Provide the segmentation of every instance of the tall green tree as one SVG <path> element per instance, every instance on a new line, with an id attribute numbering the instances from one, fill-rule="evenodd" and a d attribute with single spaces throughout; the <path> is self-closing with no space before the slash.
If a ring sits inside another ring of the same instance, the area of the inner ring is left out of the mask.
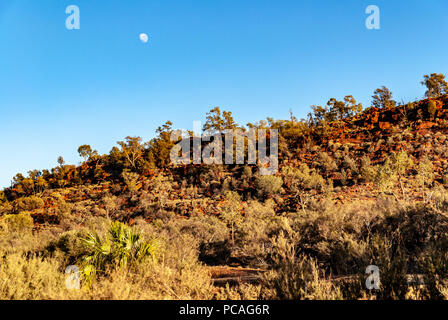
<path id="1" fill-rule="evenodd" d="M 443 74 L 432 73 L 430 76 L 426 75 L 425 74 L 424 79 L 421 83 L 422 85 L 426 86 L 427 90 L 425 94 L 426 97 L 431 98 L 437 97 L 444 94 L 448 94 L 448 84 Z"/>
<path id="2" fill-rule="evenodd" d="M 353 116 L 362 111 L 362 103 L 357 103 L 353 96 L 347 94 L 342 102 L 334 98 L 331 98 L 326 105 L 330 108 L 328 114 L 328 120 L 331 121 L 338 120 L 346 118 Z"/>
<path id="3" fill-rule="evenodd" d="M 160 168 L 166 167 L 170 161 L 170 154 L 171 150 L 174 145 L 174 141 L 171 140 L 171 133 L 173 132 L 172 125 L 173 125 L 171 121 L 167 121 L 164 125 L 160 126 L 156 131 L 157 137 L 153 139 L 149 142 L 149 149 L 148 154 L 149 162 L 155 165 Z"/>
<path id="4" fill-rule="evenodd" d="M 65 161 L 63 157 L 61 156 L 59 156 L 57 160 L 57 161 L 61 168 L 62 167 L 63 167 L 65 163 Z"/>
<path id="5" fill-rule="evenodd" d="M 221 218 L 230 226 L 231 230 L 231 239 L 233 245 L 235 241 L 235 226 L 242 222 L 241 208 L 242 210 L 241 198 L 237 192 L 229 191 L 225 193 L 223 205 L 222 206 Z"/>
<path id="6" fill-rule="evenodd" d="M 316 126 L 319 125 L 323 124 L 329 120 L 328 117 L 328 111 L 329 111 L 328 107 L 324 107 L 316 105 L 312 105 L 311 107 L 312 111 L 308 114 L 308 118 L 311 123 L 312 124 Z"/>
<path id="7" fill-rule="evenodd" d="M 203 127 L 203 131 L 210 133 L 220 132 L 227 129 L 234 129 L 238 127 L 232 115 L 232 112 L 223 111 L 222 113 L 219 107 L 215 107 L 207 113 L 206 122 Z"/>
<path id="8" fill-rule="evenodd" d="M 77 150 L 80 156 L 80 157 L 84 158 L 84 160 L 85 162 L 89 160 L 95 156 L 99 154 L 98 153 L 96 150 L 92 150 L 91 146 L 89 145 L 82 145 Z"/>
<path id="9" fill-rule="evenodd" d="M 379 108 L 390 108 L 395 107 L 396 103 L 393 99 L 393 97 L 392 93 L 387 87 L 383 86 L 382 87 L 375 90 L 374 92 L 372 103 L 373 106 Z"/>

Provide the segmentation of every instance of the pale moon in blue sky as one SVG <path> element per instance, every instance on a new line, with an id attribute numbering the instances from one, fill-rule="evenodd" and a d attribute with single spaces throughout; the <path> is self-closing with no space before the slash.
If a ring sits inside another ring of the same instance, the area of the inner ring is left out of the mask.
<path id="1" fill-rule="evenodd" d="M 142 43 L 147 43 L 149 39 L 148 35 L 144 33 L 141 33 L 139 36 L 140 39 Z"/>

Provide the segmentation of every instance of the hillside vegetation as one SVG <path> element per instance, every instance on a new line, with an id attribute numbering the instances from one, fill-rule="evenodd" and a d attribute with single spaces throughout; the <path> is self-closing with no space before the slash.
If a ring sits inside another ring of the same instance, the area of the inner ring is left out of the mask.
<path id="1" fill-rule="evenodd" d="M 60 156 L 58 166 L 50 170 L 32 170 L 26 175 L 16 174 L 10 186 L 0 193 L 0 299 L 446 299 L 448 294 L 448 85 L 441 74 L 430 74 L 422 83 L 428 88 L 425 99 L 407 103 L 396 103 L 385 86 L 375 91 L 371 108 L 364 109 L 351 95 L 340 101 L 331 98 L 326 106 L 313 106 L 307 119 L 298 120 L 293 115 L 287 120 L 269 119 L 241 126 L 236 123 L 231 113 L 215 108 L 208 113 L 203 133 L 240 128 L 275 129 L 279 131 L 279 168 L 277 174 L 261 176 L 258 172 L 259 165 L 173 165 L 170 160 L 172 124 L 169 120 L 157 130 L 155 138 L 145 143 L 138 137 L 127 137 L 107 154 L 101 155 L 86 144 L 77 149 L 83 160 L 79 166 L 67 165 Z M 253 270 L 257 276 L 248 281 L 216 282 L 218 265 L 223 270 L 233 267 L 243 270 Z M 381 285 L 379 290 L 366 290 L 365 271 L 368 265 L 377 265 L 380 271 Z M 67 290 L 65 269 L 75 264 L 81 272 L 80 290 Z"/>

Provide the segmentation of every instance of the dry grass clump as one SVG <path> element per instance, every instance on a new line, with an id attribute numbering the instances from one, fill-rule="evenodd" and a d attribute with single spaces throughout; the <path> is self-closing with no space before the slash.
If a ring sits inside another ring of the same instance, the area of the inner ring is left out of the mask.
<path id="1" fill-rule="evenodd" d="M 65 285 L 65 276 L 61 269 L 60 260 L 48 258 L 44 259 L 37 256 L 33 256 L 27 257 L 19 253 L 13 253 L 2 256 L 0 267 L 0 299 L 5 300 L 30 300 L 53 299 L 77 299 L 81 297 L 80 292 L 68 290 Z"/>

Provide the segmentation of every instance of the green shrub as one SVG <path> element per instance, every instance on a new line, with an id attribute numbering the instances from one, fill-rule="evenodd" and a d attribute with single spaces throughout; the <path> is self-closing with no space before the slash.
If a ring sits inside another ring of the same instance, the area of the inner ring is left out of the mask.
<path id="1" fill-rule="evenodd" d="M 34 226 L 34 222 L 32 217 L 31 217 L 29 212 L 23 212 L 19 214 L 9 214 L 4 216 L 0 218 L 0 229 L 7 233 L 22 233 L 22 234 L 31 232 Z"/>
<path id="2" fill-rule="evenodd" d="M 429 114 L 431 118 L 434 118 L 437 110 L 437 106 L 435 101 L 432 100 L 428 102 L 427 109 Z"/>
<path id="3" fill-rule="evenodd" d="M 345 169 L 341 169 L 341 172 L 339 174 L 341 182 L 342 185 L 345 186 L 348 184 L 348 175 L 346 170 Z"/>
<path id="4" fill-rule="evenodd" d="M 241 209 L 242 209 L 241 203 L 241 199 L 237 192 L 229 191 L 225 195 L 225 199 L 222 205 L 221 216 L 224 221 L 230 226 L 231 229 L 232 245 L 234 242 L 235 226 L 242 221 Z"/>
<path id="5" fill-rule="evenodd" d="M 78 259 L 84 254 L 85 254 L 87 249 L 85 247 L 82 239 L 87 236 L 85 230 L 70 230 L 59 235 L 57 239 L 50 241 L 48 245 L 43 249 L 44 256 L 63 256 L 64 263 L 75 264 Z"/>
<path id="6" fill-rule="evenodd" d="M 261 176 L 257 177 L 256 182 L 257 187 L 259 195 L 263 197 L 266 197 L 275 195 L 280 193 L 284 190 L 282 188 L 283 182 L 282 178 L 277 176 L 265 175 L 266 176 Z"/>
<path id="7" fill-rule="evenodd" d="M 371 161 L 369 157 L 368 156 L 364 156 L 361 160 L 361 175 L 362 179 L 366 182 L 371 182 L 375 181 L 376 172 L 376 168 L 375 167 L 371 165 Z"/>
<path id="8" fill-rule="evenodd" d="M 319 161 L 327 173 L 331 172 L 337 169 L 337 165 L 335 161 L 325 152 L 319 152 Z"/>
<path id="9" fill-rule="evenodd" d="M 317 173 L 315 169 L 310 169 L 307 164 L 302 164 L 299 168 L 287 167 L 282 167 L 282 176 L 284 177 L 285 183 L 290 188 L 294 191 L 298 191 L 300 189 L 306 189 L 322 191 L 325 187 L 325 181 L 323 177 Z"/>
<path id="10" fill-rule="evenodd" d="M 416 183 L 417 181 L 418 186 L 423 187 L 428 187 L 432 185 L 434 181 L 435 177 L 433 165 L 431 161 L 425 156 L 424 158 L 420 160 L 417 170 Z"/>
<path id="11" fill-rule="evenodd" d="M 126 170 L 124 171 L 123 171 L 121 177 L 122 175 L 123 180 L 125 183 L 130 193 L 135 193 L 133 192 L 137 191 L 137 184 L 139 177 L 139 176 L 137 173 L 129 171 L 130 170 Z"/>
<path id="12" fill-rule="evenodd" d="M 355 160 L 349 156 L 347 154 L 344 158 L 344 166 L 349 169 L 350 169 L 353 174 L 358 173 L 358 168 Z"/>
<path id="13" fill-rule="evenodd" d="M 273 200 L 269 200 L 265 203 L 261 203 L 257 201 L 249 201 L 246 206 L 244 218 L 240 223 L 237 232 L 236 242 L 237 248 L 233 250 L 232 255 L 245 264 L 249 264 L 253 266 L 257 266 L 266 267 L 266 260 L 270 252 L 272 238 L 276 236 L 282 231 L 288 230 L 286 219 L 276 215 L 274 208 L 275 204 Z"/>
<path id="14" fill-rule="evenodd" d="M 393 153 L 391 157 L 390 156 L 391 162 L 391 166 L 393 170 L 397 175 L 401 176 L 406 173 L 406 171 L 412 167 L 414 163 L 413 162 L 412 158 L 408 155 L 406 151 L 401 151 L 398 153 Z"/>
<path id="15" fill-rule="evenodd" d="M 156 241 L 145 241 L 141 233 L 135 232 L 131 227 L 119 222 L 112 222 L 109 229 L 109 233 L 108 237 L 103 239 L 97 234 L 90 233 L 83 241 L 88 253 L 82 257 L 82 273 L 85 278 L 90 284 L 98 272 L 105 272 L 107 268 L 124 268 L 137 262 L 139 262 L 148 257 L 156 258 L 158 246 Z"/>
<path id="16" fill-rule="evenodd" d="M 400 187 L 404 196 L 404 185 L 402 180 L 404 175 L 413 165 L 413 161 L 409 155 L 404 151 L 400 151 L 402 152 L 392 154 L 391 156 L 386 159 L 385 163 L 381 166 L 377 166 L 377 171 L 374 180 L 376 184 L 380 191 L 385 193 L 392 192 L 398 180 L 400 183 Z"/>
<path id="17" fill-rule="evenodd" d="M 374 181 L 380 192 L 386 193 L 391 192 L 392 192 L 394 188 L 398 178 L 396 174 L 392 168 L 390 161 L 386 161 L 385 165 L 380 166 L 382 165 L 377 166 L 377 169 Z"/>
<path id="18" fill-rule="evenodd" d="M 30 211 L 42 208 L 44 205 L 44 201 L 40 198 L 36 196 L 31 196 L 29 197 L 23 197 L 16 200 L 14 204 L 15 209 L 17 212 L 26 211 Z"/>

